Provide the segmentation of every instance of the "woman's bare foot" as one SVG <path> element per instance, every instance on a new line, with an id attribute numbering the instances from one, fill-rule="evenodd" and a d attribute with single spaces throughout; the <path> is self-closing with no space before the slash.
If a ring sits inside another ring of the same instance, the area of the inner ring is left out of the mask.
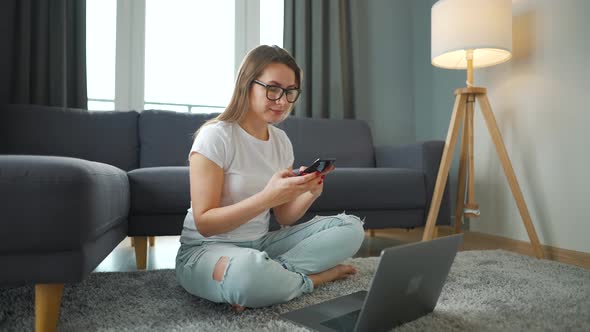
<path id="1" fill-rule="evenodd" d="M 233 304 L 231 305 L 233 310 L 237 313 L 239 313 L 243 312 L 246 308 L 246 307 L 236 304 Z"/>
<path id="2" fill-rule="evenodd" d="M 324 283 L 336 280 L 345 278 L 350 275 L 355 274 L 357 271 L 354 266 L 350 265 L 339 264 L 339 265 L 322 272 L 315 274 L 309 275 L 309 278 L 313 281 L 314 287 L 316 287 Z"/>

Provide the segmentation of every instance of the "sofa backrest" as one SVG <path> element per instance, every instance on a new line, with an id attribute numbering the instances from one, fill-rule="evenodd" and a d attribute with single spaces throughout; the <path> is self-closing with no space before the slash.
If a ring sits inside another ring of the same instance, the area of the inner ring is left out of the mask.
<path id="1" fill-rule="evenodd" d="M 0 109 L 0 154 L 21 154 L 62 156 L 78 158 L 110 164 L 125 170 L 129 170 L 137 168 L 139 164 L 139 148 L 137 124 L 138 113 L 134 111 L 118 111 L 106 112 L 34 105 L 2 105 Z"/>
<path id="2" fill-rule="evenodd" d="M 336 158 L 336 167 L 375 167 L 375 158 L 371 132 L 367 123 L 362 120 L 342 119 L 344 120 L 299 118 L 291 116 L 277 126 L 286 132 L 292 143 L 295 156 L 294 167 L 311 164 L 318 157 L 331 158 Z"/>
<path id="3" fill-rule="evenodd" d="M 361 120 L 344 120 L 312 119 L 290 117 L 277 126 L 287 133 L 293 145 L 295 157 L 295 166 L 306 165 L 319 157 L 337 158 L 336 167 L 375 167 L 374 152 L 371 133 L 367 123 Z M 140 159 L 140 167 L 175 166 L 188 166 L 188 154 L 192 145 L 194 132 L 206 121 L 218 115 L 218 113 L 206 114 L 193 114 L 156 110 L 146 110 L 140 113 L 139 121 Z"/>
<path id="4" fill-rule="evenodd" d="M 152 110 L 145 110 L 140 113 L 139 120 L 140 160 L 140 167 L 177 166 L 188 166 L 188 155 L 193 143 L 193 136 L 196 130 L 204 123 L 208 120 L 218 115 L 218 113 L 206 114 L 196 114 L 182 113 L 170 111 Z"/>
<path id="5" fill-rule="evenodd" d="M 77 109 L 30 105 L 0 105 L 0 154 L 23 154 L 65 156 L 101 162 L 113 165 L 127 171 L 138 168 L 166 166 L 188 166 L 188 153 L 192 145 L 194 132 L 207 120 L 217 116 L 217 113 L 207 114 L 191 114 L 157 110 L 146 110 L 139 113 L 135 111 L 89 111 Z M 277 126 L 286 132 L 293 145 L 295 156 L 295 166 L 306 165 L 319 157 L 337 158 L 336 167 L 375 167 L 371 133 L 368 125 L 363 120 L 342 120 L 314 119 L 290 117 Z"/>

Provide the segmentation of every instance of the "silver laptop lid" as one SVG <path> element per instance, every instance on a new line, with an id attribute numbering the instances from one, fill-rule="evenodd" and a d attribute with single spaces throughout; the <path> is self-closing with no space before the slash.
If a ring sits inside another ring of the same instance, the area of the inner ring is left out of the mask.
<path id="1" fill-rule="evenodd" d="M 463 233 L 427 241 L 420 242 L 384 249 L 381 253 L 380 262 L 372 280 L 359 317 L 356 323 L 355 331 L 372 331 L 389 330 L 393 327 L 416 319 L 433 311 L 435 307 L 450 269 L 463 238 Z"/>

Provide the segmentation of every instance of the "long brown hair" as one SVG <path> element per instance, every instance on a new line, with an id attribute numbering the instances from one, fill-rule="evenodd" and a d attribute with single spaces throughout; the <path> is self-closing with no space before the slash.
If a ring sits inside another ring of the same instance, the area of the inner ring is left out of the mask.
<path id="1" fill-rule="evenodd" d="M 286 50 L 276 45 L 261 45 L 250 50 L 242 62 L 239 69 L 233 93 L 229 104 L 222 113 L 216 117 L 205 122 L 194 134 L 195 139 L 201 127 L 221 121 L 234 122 L 239 122 L 245 115 L 249 106 L 249 93 L 252 82 L 262 74 L 267 65 L 274 63 L 279 63 L 284 64 L 293 70 L 295 74 L 296 85 L 301 89 L 301 80 L 302 72 L 295 60 Z M 293 106 L 291 103 L 289 112 Z"/>

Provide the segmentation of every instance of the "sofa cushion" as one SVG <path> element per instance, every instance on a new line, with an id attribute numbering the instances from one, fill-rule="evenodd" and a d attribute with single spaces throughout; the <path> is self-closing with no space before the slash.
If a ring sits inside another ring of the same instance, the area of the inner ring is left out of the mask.
<path id="1" fill-rule="evenodd" d="M 186 213 L 190 205 L 189 167 L 151 167 L 149 168 L 142 168 L 128 172 L 131 194 L 131 215 L 137 215 L 160 214 L 171 214 Z"/>
<path id="2" fill-rule="evenodd" d="M 292 116 L 276 126 L 285 130 L 293 145 L 295 160 L 294 167 L 308 165 L 318 157 L 336 158 L 336 167 L 375 167 L 375 159 L 371 133 L 366 121 L 347 119 L 343 120 L 331 119 L 321 119 L 299 118 Z"/>
<path id="3" fill-rule="evenodd" d="M 338 168 L 326 176 L 324 188 L 324 192 L 311 207 L 310 211 L 371 210 L 392 210 L 424 208 L 426 200 L 424 174 L 418 170 L 398 168 Z"/>
<path id="4" fill-rule="evenodd" d="M 218 115 L 217 113 L 205 114 L 193 114 L 168 111 L 152 110 L 146 110 L 141 112 L 139 119 L 139 137 L 141 149 L 140 158 L 140 167 L 179 166 L 188 166 L 188 154 L 192 145 L 194 134 L 199 127 L 208 120 Z"/>
<path id="5" fill-rule="evenodd" d="M 129 185 L 126 173 L 120 169 L 110 165 L 68 157 L 17 155 L 0 155 L 0 228 L 0 252 L 26 253 L 57 251 L 67 251 L 81 248 L 85 244 L 93 241 L 106 232 L 123 224 L 126 230 L 129 207 Z"/>
<path id="6" fill-rule="evenodd" d="M 425 208 L 425 193 L 424 174 L 420 171 L 408 169 L 380 168 L 339 168 L 327 176 L 323 195 L 312 205 L 311 211 L 364 210 L 391 210 Z M 128 173 L 131 191 L 131 215 L 168 214 L 184 214 L 190 206 L 190 196 L 189 171 L 188 167 L 156 167 L 133 170 Z"/>
<path id="7" fill-rule="evenodd" d="M 61 156 L 78 158 L 113 165 L 124 170 L 129 170 L 139 167 L 138 156 L 139 150 L 137 124 L 138 113 L 133 111 L 119 111 L 113 112 L 95 111 L 34 105 L 5 105 L 0 107 L 0 154 L 41 155 Z"/>

